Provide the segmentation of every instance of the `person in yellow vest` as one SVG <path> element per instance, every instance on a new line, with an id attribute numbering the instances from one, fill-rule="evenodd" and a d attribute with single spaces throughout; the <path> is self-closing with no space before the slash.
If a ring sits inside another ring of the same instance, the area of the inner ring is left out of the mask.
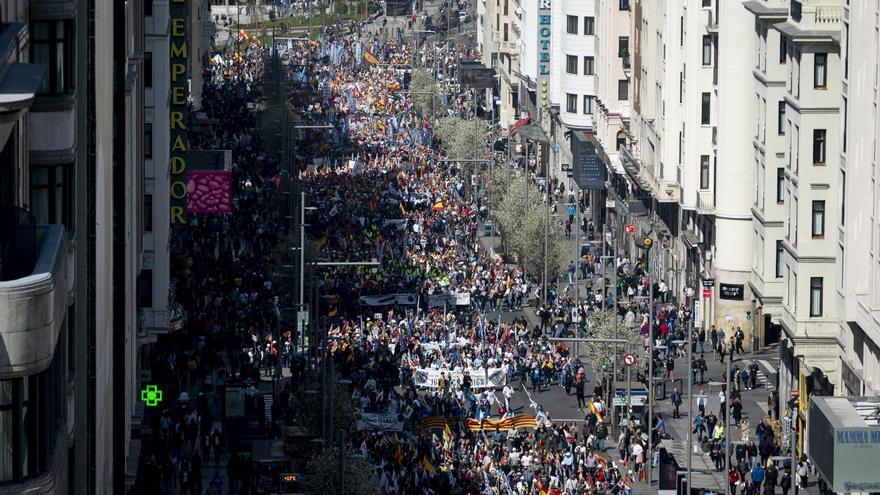
<path id="1" fill-rule="evenodd" d="M 724 436 L 724 425 L 720 423 L 715 426 L 713 437 L 713 438 L 720 441 Z"/>

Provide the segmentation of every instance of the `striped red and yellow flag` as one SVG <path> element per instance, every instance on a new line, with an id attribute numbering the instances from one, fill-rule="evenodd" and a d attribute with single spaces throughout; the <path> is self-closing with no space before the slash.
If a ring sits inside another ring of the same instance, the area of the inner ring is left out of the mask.
<path id="1" fill-rule="evenodd" d="M 505 418 L 496 420 L 490 419 L 485 419 L 481 421 L 476 419 L 469 419 L 467 423 L 468 429 L 472 431 L 491 430 L 507 431 L 512 429 L 537 428 L 536 415 L 523 414 L 517 415 L 511 418 Z"/>
<path id="2" fill-rule="evenodd" d="M 378 64 L 379 60 L 375 54 L 368 50 L 367 49 L 364 53 L 363 58 L 368 64 L 373 65 Z"/>

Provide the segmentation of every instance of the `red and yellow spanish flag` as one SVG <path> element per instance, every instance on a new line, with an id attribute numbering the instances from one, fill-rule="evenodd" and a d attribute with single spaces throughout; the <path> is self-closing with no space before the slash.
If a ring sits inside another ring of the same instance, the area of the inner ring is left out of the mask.
<path id="1" fill-rule="evenodd" d="M 432 206 L 431 210 L 434 211 L 441 211 L 444 209 L 444 205 L 442 201 L 438 201 Z"/>
<path id="2" fill-rule="evenodd" d="M 363 57 L 364 61 L 371 65 L 379 64 L 379 60 L 375 54 L 368 50 L 367 49 L 364 53 Z"/>
<path id="3" fill-rule="evenodd" d="M 591 401 L 588 404 L 589 408 L 592 413 L 596 415 L 598 421 L 601 422 L 603 421 L 603 417 L 598 407 Z"/>
<path id="4" fill-rule="evenodd" d="M 389 82 L 386 87 L 390 91 L 395 91 L 400 90 L 401 86 L 400 82 L 396 81 Z"/>
<path id="5" fill-rule="evenodd" d="M 432 474 L 436 475 L 438 473 L 437 472 L 434 466 L 430 461 L 426 454 L 422 460 L 422 464 L 426 470 Z"/>

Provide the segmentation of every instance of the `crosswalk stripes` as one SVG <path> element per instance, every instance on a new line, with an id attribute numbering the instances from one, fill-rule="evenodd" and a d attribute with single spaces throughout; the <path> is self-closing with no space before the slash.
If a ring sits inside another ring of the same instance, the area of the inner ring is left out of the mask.
<path id="1" fill-rule="evenodd" d="M 271 423 L 273 421 L 272 416 L 272 408 L 274 401 L 272 394 L 263 394 L 264 402 L 264 408 L 265 416 L 267 423 Z"/>

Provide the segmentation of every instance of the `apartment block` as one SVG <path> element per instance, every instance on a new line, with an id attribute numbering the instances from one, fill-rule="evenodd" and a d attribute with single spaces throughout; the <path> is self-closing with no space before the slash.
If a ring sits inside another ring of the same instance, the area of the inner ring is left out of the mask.
<path id="1" fill-rule="evenodd" d="M 842 6 L 840 49 L 841 90 L 839 105 L 842 126 L 838 131 L 839 169 L 832 171 L 837 177 L 834 202 L 835 219 L 828 227 L 828 235 L 836 246 L 833 293 L 829 281 L 828 294 L 835 294 L 834 300 L 827 303 L 837 307 L 842 348 L 840 392 L 847 395 L 862 396 L 880 396 L 880 256 L 880 220 L 877 208 L 880 201 L 877 164 L 880 160 L 877 145 L 880 128 L 878 117 L 878 72 L 880 68 L 880 50 L 878 44 L 880 25 L 880 5 L 872 1 L 846 0 Z"/>

